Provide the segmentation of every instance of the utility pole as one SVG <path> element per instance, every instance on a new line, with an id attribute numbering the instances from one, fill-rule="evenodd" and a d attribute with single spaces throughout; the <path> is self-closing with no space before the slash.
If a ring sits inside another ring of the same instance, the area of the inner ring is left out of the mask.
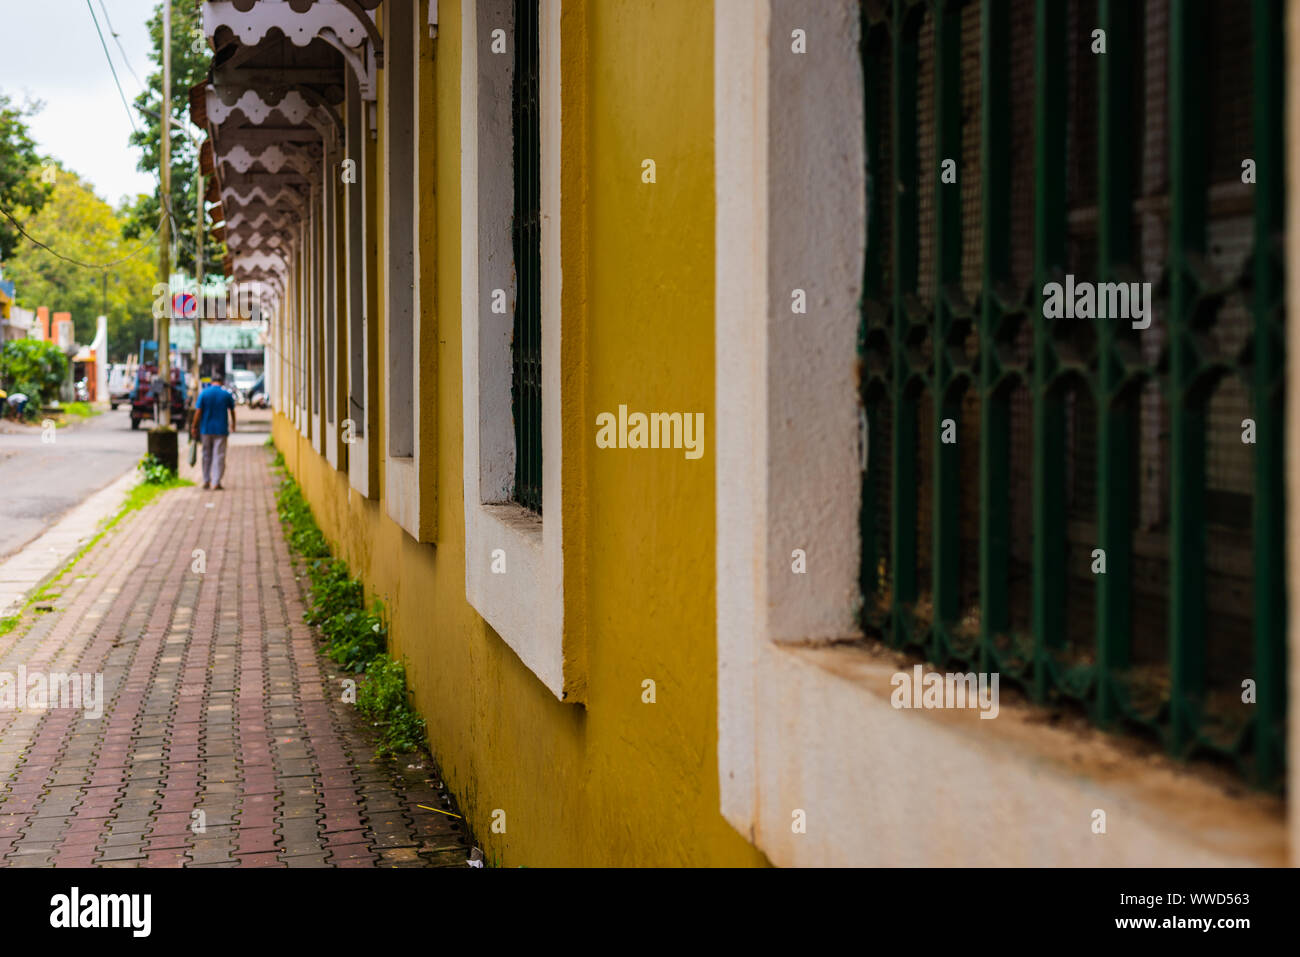
<path id="1" fill-rule="evenodd" d="M 163 19 L 162 30 L 163 71 L 162 78 L 162 101 L 160 121 L 160 194 L 162 220 L 159 235 L 161 280 L 167 290 L 166 305 L 156 323 L 156 339 L 161 401 L 161 409 L 157 426 L 148 433 L 147 450 L 175 474 L 178 468 L 178 448 L 177 433 L 171 422 L 172 389 L 171 380 L 170 318 L 173 307 L 170 282 L 171 270 L 170 176 L 171 93 L 171 0 L 162 0 Z"/>
<path id="2" fill-rule="evenodd" d="M 200 154 L 196 158 L 195 188 L 196 192 L 195 253 L 196 287 L 196 307 L 194 323 L 195 340 L 193 350 L 192 375 L 195 400 L 201 387 L 200 373 L 201 367 L 201 327 L 204 311 L 205 297 L 203 293 L 204 277 L 204 249 L 206 228 L 201 149 Z"/>
<path id="3" fill-rule="evenodd" d="M 171 75 L 171 0 L 162 0 L 163 25 L 162 30 L 162 97 L 160 131 L 160 194 L 163 218 L 159 237 L 161 282 L 167 286 L 167 303 L 158 324 L 157 350 L 159 373 L 162 378 L 162 405 L 160 426 L 166 428 L 171 426 L 171 383 L 170 320 L 173 307 L 170 283 L 170 248 L 171 236 L 169 211 L 171 178 L 170 163 Z"/>

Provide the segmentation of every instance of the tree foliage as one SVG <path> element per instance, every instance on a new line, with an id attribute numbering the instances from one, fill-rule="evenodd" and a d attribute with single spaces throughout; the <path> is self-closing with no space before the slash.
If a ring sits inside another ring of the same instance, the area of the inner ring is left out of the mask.
<path id="1" fill-rule="evenodd" d="M 171 118 L 189 128 L 189 91 L 192 86 L 206 80 L 210 62 L 209 52 L 203 36 L 200 5 L 173 3 L 171 43 Z M 195 146 L 182 130 L 170 125 L 171 208 L 174 228 L 179 227 L 180 237 L 172 236 L 177 246 L 174 268 L 194 274 L 194 221 L 196 206 L 195 182 L 199 159 Z M 156 175 L 160 168 L 162 76 L 162 12 L 159 4 L 148 23 L 152 44 L 151 58 L 157 69 L 146 78 L 146 90 L 135 98 L 138 130 L 131 135 L 130 143 L 143 151 L 138 169 Z M 125 234 L 129 239 L 150 235 L 157 226 L 162 212 L 158 188 L 151 194 L 141 195 L 128 211 Z M 205 260 L 210 274 L 224 255 L 224 246 L 205 232 Z"/>
<path id="2" fill-rule="evenodd" d="M 20 392 L 29 397 L 29 410 L 34 414 L 41 404 L 54 400 L 67 374 L 67 358 L 57 346 L 50 342 L 31 339 L 20 339 L 5 343 L 0 352 L 0 382 L 9 394 Z"/>
<path id="3" fill-rule="evenodd" d="M 40 104 L 29 103 L 17 106 L 4 94 L 0 92 L 0 206 L 22 222 L 15 212 L 19 206 L 29 211 L 39 211 L 51 190 L 35 175 L 42 162 L 25 121 L 39 110 Z M 16 228 L 6 219 L 0 215 L 0 261 L 7 261 L 22 239 Z"/>
<path id="4" fill-rule="evenodd" d="M 21 208 L 18 217 L 32 236 L 68 257 L 87 263 L 110 263 L 130 257 L 105 270 L 90 269 L 65 261 L 24 239 L 6 265 L 6 277 L 15 281 L 18 300 L 28 308 L 47 305 L 53 311 L 71 311 L 77 342 L 88 343 L 94 338 L 96 317 L 102 313 L 108 315 L 110 360 L 121 361 L 137 351 L 140 339 L 152 338 L 153 285 L 157 282 L 157 243 L 144 240 L 127 240 L 122 236 L 125 219 L 95 194 L 92 188 L 74 173 L 55 166 L 55 180 L 47 200 L 37 213 Z"/>

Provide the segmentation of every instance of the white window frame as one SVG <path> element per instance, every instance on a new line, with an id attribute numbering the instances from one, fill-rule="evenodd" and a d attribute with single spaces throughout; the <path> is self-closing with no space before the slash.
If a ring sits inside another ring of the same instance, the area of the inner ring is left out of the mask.
<path id="1" fill-rule="evenodd" d="M 336 469 L 346 470 L 346 446 L 340 442 L 340 423 L 347 413 L 340 414 L 339 388 L 341 379 L 340 370 L 347 367 L 343 364 L 343 348 L 339 331 L 338 297 L 341 268 L 338 257 L 338 236 L 340 185 L 337 173 L 341 152 L 337 146 L 327 141 L 322 145 L 322 169 L 323 277 L 324 281 L 322 363 L 324 375 L 321 415 L 324 433 L 325 458 Z"/>
<path id="2" fill-rule="evenodd" d="M 310 231 L 309 214 L 305 211 L 298 226 L 297 260 L 299 264 L 297 282 L 299 292 L 297 341 L 298 345 L 298 379 L 296 392 L 299 411 L 298 427 L 301 435 L 310 441 L 311 435 L 310 401 L 311 337 L 311 323 L 312 309 L 310 293 L 311 264 L 309 239 Z"/>
<path id="3" fill-rule="evenodd" d="M 310 351 L 308 347 L 310 322 L 310 302 L 307 292 L 309 269 L 307 238 L 307 222 L 305 214 L 298 224 L 298 239 L 295 251 L 297 266 L 296 282 L 297 290 L 295 342 L 296 357 L 295 402 L 298 413 L 297 429 L 304 438 L 310 438 L 310 422 L 308 417 L 309 401 L 307 392 Z"/>
<path id="4" fill-rule="evenodd" d="M 420 54 L 423 29 L 418 0 L 406 0 L 406 5 L 384 6 L 385 34 L 392 34 L 386 42 L 389 54 L 384 82 L 386 124 L 384 136 L 383 240 L 389 248 L 383 254 L 384 331 L 379 386 L 386 390 L 385 419 L 380 448 L 384 461 L 384 492 L 386 513 L 418 542 L 433 541 L 433 516 L 424 513 L 420 462 L 425 454 L 421 440 L 421 417 L 429 411 L 420 400 L 425 393 L 421 355 L 423 312 L 419 279 L 421 273 L 420 204 L 423 194 L 418 156 L 421 117 L 419 94 L 421 71 Z M 394 119 L 401 111 L 410 113 L 410 181 L 398 182 L 393 175 Z M 394 203 L 409 205 L 411 226 L 409 262 L 394 253 L 391 242 Z M 410 455 L 394 455 L 390 430 L 400 398 L 410 403 Z M 400 300 L 410 308 L 410 349 L 405 357 L 392 354 L 393 304 Z M 408 60 L 409 80 L 400 102 L 395 102 L 391 71 L 403 60 Z M 409 392 L 404 398 L 397 395 L 393 370 L 400 364 L 409 364 Z M 400 44 L 410 44 L 410 57 L 401 56 Z M 405 13 L 405 22 L 394 21 Z"/>
<path id="5" fill-rule="evenodd" d="M 324 329 L 323 310 L 323 253 L 321 211 L 323 204 L 319 185 L 313 182 L 309 186 L 307 221 L 309 258 L 310 343 L 308 405 L 310 417 L 310 440 L 316 453 L 323 456 L 326 451 L 323 440 L 324 398 L 323 368 L 324 364 L 323 333 Z"/>
<path id="6" fill-rule="evenodd" d="M 804 752 L 836 698 L 810 699 L 828 693 L 813 672 L 795 667 L 781 641 L 824 644 L 859 635 L 854 613 L 860 546 L 858 527 L 860 456 L 845 437 L 856 434 L 857 275 L 861 264 L 862 175 L 850 167 L 863 151 L 861 113 L 824 109 L 826 103 L 860 102 L 861 79 L 836 74 L 837 61 L 849 50 L 856 73 L 856 30 L 845 36 L 839 10 L 821 0 L 810 3 L 800 25 L 821 49 L 786 64 L 775 30 L 767 50 L 771 9 L 768 0 L 719 0 L 715 7 L 716 317 L 717 526 L 718 752 L 722 815 L 780 864 L 813 863 L 801 850 L 839 846 L 851 856 L 862 809 L 860 791 L 831 843 L 789 841 L 793 811 L 802 809 L 817 825 L 843 783 L 832 741 Z M 815 72 L 795 79 L 795 88 L 814 92 L 819 105 L 799 117 L 774 117 L 782 69 Z M 800 195 L 818 195 L 817 213 L 804 219 L 784 216 L 774 187 L 789 175 Z M 784 133 L 814 137 L 779 150 L 768 122 L 787 123 Z M 791 315 L 791 289 L 803 288 L 817 315 Z M 791 551 L 805 549 L 809 574 L 791 574 Z M 838 157 L 836 164 L 807 162 L 813 154 Z M 802 680 L 777 689 L 800 669 Z M 788 773 L 784 788 L 772 778 Z"/>
<path id="7" fill-rule="evenodd" d="M 378 498 L 378 441 L 372 446 L 372 437 L 379 434 L 377 382 L 370 369 L 375 351 L 375 312 L 371 308 L 374 279 L 367 251 L 369 226 L 367 221 L 372 207 L 375 172 L 370 157 L 368 114 L 373 103 L 363 100 L 358 79 L 352 70 L 347 70 L 346 81 L 344 155 L 355 163 L 355 179 L 344 191 L 341 206 L 346 235 L 344 264 L 347 311 L 343 389 L 344 422 L 353 419 L 353 400 L 360 402 L 360 421 L 354 420 L 346 455 L 350 485 L 364 498 Z"/>
<path id="8" fill-rule="evenodd" d="M 541 242 L 542 281 L 543 519 L 510 500 L 514 482 L 515 446 L 511 396 L 514 277 L 511 220 L 513 205 L 511 90 L 514 57 L 512 0 L 475 0 L 462 5 L 462 254 L 463 466 L 466 533 L 466 591 L 468 601 L 558 699 L 573 702 L 581 698 L 577 660 L 565 650 L 561 464 L 562 434 L 560 215 L 560 0 L 540 0 Z M 490 54 L 491 31 L 505 28 L 510 43 L 506 54 Z M 504 315 L 491 313 L 492 289 L 504 288 L 511 306 Z M 499 549 L 505 553 L 506 574 L 492 573 L 493 554 Z"/>

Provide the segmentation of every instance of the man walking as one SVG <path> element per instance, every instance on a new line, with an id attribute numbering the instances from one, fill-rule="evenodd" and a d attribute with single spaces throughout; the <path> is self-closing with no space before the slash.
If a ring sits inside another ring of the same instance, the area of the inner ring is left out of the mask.
<path id="1" fill-rule="evenodd" d="M 223 376 L 219 373 L 213 375 L 211 384 L 200 393 L 196 403 L 191 427 L 191 431 L 199 436 L 202 444 L 202 462 L 203 488 L 222 489 L 221 480 L 223 476 L 227 443 L 229 432 L 235 430 L 235 401 L 233 396 L 223 388 Z M 227 426 L 227 411 L 229 415 L 229 426 Z"/>

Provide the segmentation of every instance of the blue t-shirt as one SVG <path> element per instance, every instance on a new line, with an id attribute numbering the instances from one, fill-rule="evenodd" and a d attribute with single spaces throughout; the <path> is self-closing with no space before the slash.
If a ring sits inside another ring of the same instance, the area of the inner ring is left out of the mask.
<path id="1" fill-rule="evenodd" d="M 200 434 L 215 435 L 227 435 L 229 431 L 227 412 L 235 408 L 235 398 L 221 386 L 211 385 L 202 391 L 196 404 L 200 412 Z"/>

